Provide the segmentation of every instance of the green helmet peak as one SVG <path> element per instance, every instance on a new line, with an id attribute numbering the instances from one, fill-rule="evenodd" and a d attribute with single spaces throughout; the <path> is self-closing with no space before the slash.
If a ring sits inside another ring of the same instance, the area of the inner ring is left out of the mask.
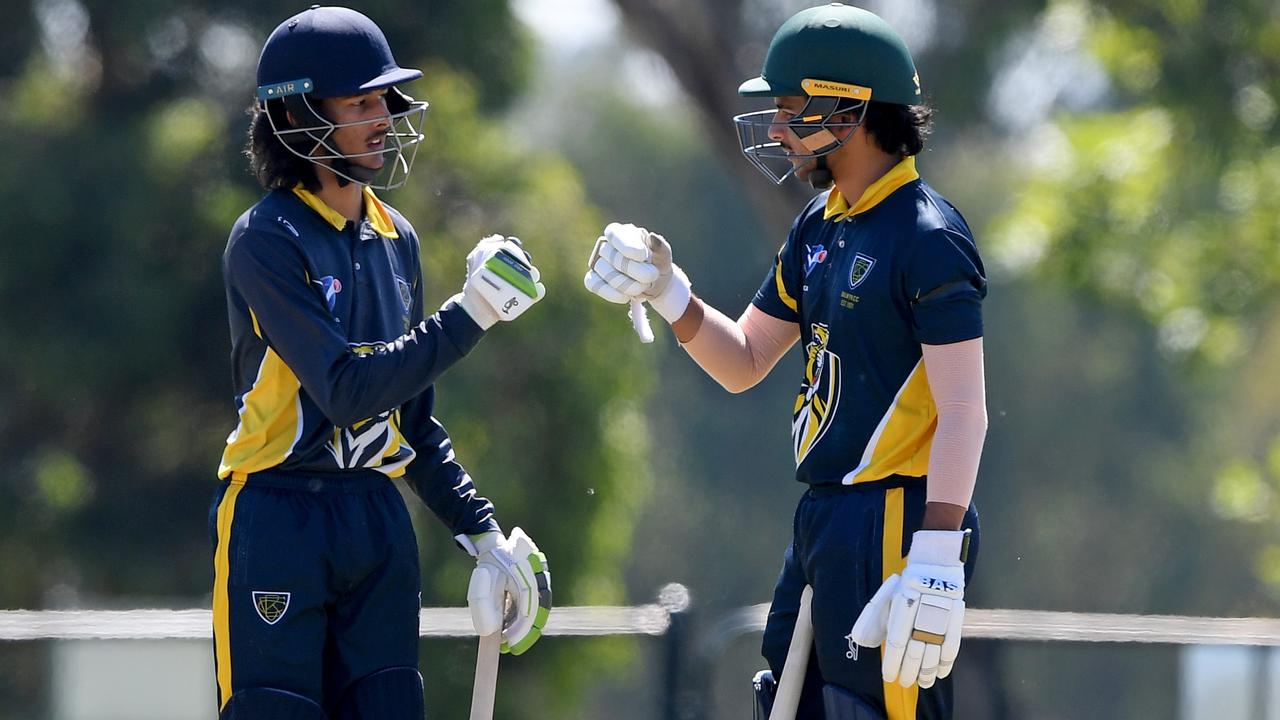
<path id="1" fill-rule="evenodd" d="M 867 92 L 874 101 L 910 105 L 921 102 L 921 91 L 915 66 L 904 42 L 888 23 L 870 11 L 839 3 L 831 3 L 799 11 L 783 24 L 770 43 L 761 75 L 746 81 L 739 87 L 739 93 L 749 97 L 774 96 L 837 95 L 865 100 Z M 815 87 L 820 89 L 827 84 L 825 91 L 814 92 Z"/>

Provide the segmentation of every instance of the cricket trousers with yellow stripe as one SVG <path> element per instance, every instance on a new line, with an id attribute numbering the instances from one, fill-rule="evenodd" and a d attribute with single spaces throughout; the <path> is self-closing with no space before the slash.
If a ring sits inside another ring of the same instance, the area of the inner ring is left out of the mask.
<path id="1" fill-rule="evenodd" d="M 210 531 L 214 546 L 213 622 L 219 708 L 224 710 L 233 695 L 263 687 L 301 698 L 331 718 L 367 717 L 349 708 L 361 681 L 389 668 L 403 668 L 411 676 L 401 699 L 389 699 L 395 706 L 422 706 L 422 689 L 417 675 L 420 584 L 417 541 L 404 500 L 392 480 L 373 470 L 303 475 L 269 472 L 234 477 L 217 488 L 210 509 Z"/>
<path id="2" fill-rule="evenodd" d="M 835 683 L 890 720 L 950 720 L 953 706 L 951 678 L 939 679 L 930 689 L 883 683 L 880 648 L 858 648 L 848 637 L 860 612 L 887 577 L 903 569 L 913 533 L 921 527 L 925 505 L 926 479 L 896 476 L 879 481 L 849 486 L 813 486 L 801 497 L 793 522 L 793 540 L 787 550 L 766 623 L 761 651 L 775 677 L 781 677 L 804 586 L 813 586 L 812 613 L 814 640 L 797 718 L 801 720 L 824 720 L 822 685 Z M 962 527 L 973 530 L 965 570 L 966 584 L 971 577 L 980 544 L 977 511 L 971 504 Z"/>

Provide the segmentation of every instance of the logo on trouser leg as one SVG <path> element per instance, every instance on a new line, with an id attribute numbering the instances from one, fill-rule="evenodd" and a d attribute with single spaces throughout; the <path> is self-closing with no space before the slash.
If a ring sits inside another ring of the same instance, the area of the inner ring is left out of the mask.
<path id="1" fill-rule="evenodd" d="M 270 625 L 276 624 L 283 616 L 287 610 L 291 594 L 287 592 L 273 592 L 253 591 L 252 595 L 255 609 L 262 620 Z"/>
<path id="2" fill-rule="evenodd" d="M 848 645 L 848 649 L 846 653 L 846 658 L 850 660 L 857 661 L 858 657 L 858 645 L 854 639 L 853 630 L 843 638 L 846 639 Z"/>

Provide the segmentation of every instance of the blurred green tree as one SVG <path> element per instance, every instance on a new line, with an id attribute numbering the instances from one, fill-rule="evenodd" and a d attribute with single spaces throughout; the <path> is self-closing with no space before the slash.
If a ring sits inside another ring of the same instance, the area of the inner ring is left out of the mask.
<path id="1" fill-rule="evenodd" d="M 1048 61 L 1031 49 L 1038 41 L 1091 62 L 1100 76 L 1092 104 L 1085 112 L 1064 112 L 1057 103 L 1040 113 L 1012 113 L 1005 120 L 1027 132 L 1021 142 L 1010 145 L 1021 161 L 1012 167 L 1013 201 L 990 225 L 990 257 L 998 272 L 1010 276 L 1057 283 L 1144 318 L 1155 330 L 1145 349 L 1168 359 L 1195 388 L 1194 423 L 1184 461 L 1165 471 L 1147 491 L 1239 526 L 1214 525 L 1224 538 L 1252 539 L 1236 547 L 1241 563 L 1252 568 L 1251 591 L 1217 598 L 1213 612 L 1271 613 L 1280 597 L 1280 535 L 1274 529 L 1280 513 L 1273 499 L 1280 484 L 1280 417 L 1269 377 L 1280 360 L 1274 311 L 1280 298 L 1280 134 L 1276 99 L 1280 89 L 1280 17 L 1274 3 L 1246 0 L 1223 6 L 1137 1 L 1104 4 L 1064 0 L 1052 3 L 1030 31 L 1031 43 L 1013 58 L 1024 68 Z M 1013 69 L 1005 78 L 1009 98 L 1024 90 Z"/>

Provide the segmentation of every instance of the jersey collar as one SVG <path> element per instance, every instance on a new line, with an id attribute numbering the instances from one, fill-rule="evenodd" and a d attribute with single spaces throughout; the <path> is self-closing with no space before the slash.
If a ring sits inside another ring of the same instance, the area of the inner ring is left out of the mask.
<path id="1" fill-rule="evenodd" d="M 900 187 L 920 178 L 916 169 L 914 156 L 908 156 L 901 161 L 868 187 L 852 208 L 838 189 L 833 188 L 828 196 L 823 217 L 826 220 L 842 221 L 869 210 L 877 205 Z"/>
<path id="2" fill-rule="evenodd" d="M 363 190 L 365 205 L 365 215 L 374 231 L 383 237 L 394 240 L 399 237 L 388 211 L 370 188 L 366 186 Z M 313 193 L 298 185 L 293 188 L 293 192 L 309 207 L 320 215 L 336 229 L 341 230 L 346 226 L 347 220 L 342 214 L 335 210 Z"/>

